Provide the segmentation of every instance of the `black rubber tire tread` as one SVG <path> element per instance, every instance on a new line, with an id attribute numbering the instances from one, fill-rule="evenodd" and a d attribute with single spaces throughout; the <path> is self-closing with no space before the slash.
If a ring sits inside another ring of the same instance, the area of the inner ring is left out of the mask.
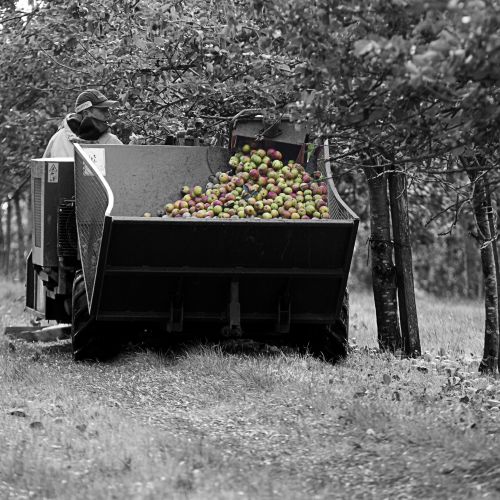
<path id="1" fill-rule="evenodd" d="M 76 361 L 89 360 L 104 360 L 109 358 L 116 354 L 117 348 L 117 343 L 113 341 L 115 336 L 98 330 L 104 325 L 99 325 L 89 314 L 84 278 L 83 272 L 77 272 L 73 283 L 72 304 L 72 322 L 71 335 L 73 351 L 73 356 Z"/>

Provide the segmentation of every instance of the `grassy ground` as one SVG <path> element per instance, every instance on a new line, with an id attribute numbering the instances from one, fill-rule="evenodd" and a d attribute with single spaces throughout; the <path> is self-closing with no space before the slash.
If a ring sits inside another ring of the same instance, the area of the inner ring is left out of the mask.
<path id="1" fill-rule="evenodd" d="M 369 294 L 352 294 L 353 329 L 359 346 L 345 362 L 332 366 L 312 358 L 292 354 L 271 357 L 226 354 L 216 347 L 198 347 L 165 355 L 138 351 L 126 352 L 113 362 L 102 364 L 74 364 L 65 343 L 44 346 L 0 340 L 0 498 L 112 499 L 301 498 L 498 498 L 500 494 L 500 451 L 498 430 L 500 389 L 498 381 L 477 375 L 477 357 L 480 353 L 482 324 L 481 305 L 443 303 L 423 298 L 419 302 L 423 348 L 430 353 L 418 360 L 401 360 L 366 349 L 374 344 L 374 320 L 369 311 L 373 308 Z M 0 283 L 0 328 L 22 321 L 22 288 Z"/>
<path id="2" fill-rule="evenodd" d="M 484 303 L 479 301 L 444 300 L 422 294 L 417 294 L 417 309 L 422 350 L 436 353 L 445 353 L 454 358 L 479 357 L 482 353 L 484 334 Z M 362 346 L 377 347 L 377 338 L 373 295 L 367 291 L 351 291 L 351 313 L 350 332 L 351 340 L 355 339 L 358 344 Z"/>

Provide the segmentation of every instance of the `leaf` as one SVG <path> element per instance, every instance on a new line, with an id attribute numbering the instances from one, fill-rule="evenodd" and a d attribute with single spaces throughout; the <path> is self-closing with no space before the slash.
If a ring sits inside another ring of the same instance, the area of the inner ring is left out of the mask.
<path id="1" fill-rule="evenodd" d="M 366 39 L 361 39 L 363 40 L 359 40 L 354 43 L 354 55 L 358 57 L 359 57 L 372 51 L 379 48 L 379 46 L 375 41 Z"/>

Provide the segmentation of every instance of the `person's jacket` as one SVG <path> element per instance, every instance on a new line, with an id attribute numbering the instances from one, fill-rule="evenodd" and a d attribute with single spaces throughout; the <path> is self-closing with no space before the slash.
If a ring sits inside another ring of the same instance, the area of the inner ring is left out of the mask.
<path id="1" fill-rule="evenodd" d="M 75 132 L 70 127 L 68 120 L 69 115 L 63 120 L 59 129 L 51 138 L 47 146 L 43 155 L 44 158 L 69 157 L 74 157 L 74 143 L 93 144 L 123 144 L 117 136 L 108 131 L 101 135 L 97 140 L 93 141 L 86 140 L 79 138 Z"/>

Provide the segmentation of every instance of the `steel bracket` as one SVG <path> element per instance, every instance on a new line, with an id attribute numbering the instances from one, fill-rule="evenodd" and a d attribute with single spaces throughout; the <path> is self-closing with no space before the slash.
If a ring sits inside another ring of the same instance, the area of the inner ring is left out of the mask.
<path id="1" fill-rule="evenodd" d="M 276 327 L 276 331 L 279 333 L 290 333 L 291 317 L 291 302 L 290 297 L 288 294 L 281 297 L 278 302 L 278 311 Z"/>
<path id="2" fill-rule="evenodd" d="M 182 288 L 182 279 L 180 279 L 177 286 L 177 290 L 175 294 L 170 301 L 170 316 L 167 325 L 167 332 L 182 332 L 183 328 L 183 311 Z"/>
<path id="3" fill-rule="evenodd" d="M 239 280 L 235 279 L 232 279 L 230 285 L 230 300 L 228 306 L 229 329 L 240 328 L 241 326 L 240 303 L 239 300 Z"/>

